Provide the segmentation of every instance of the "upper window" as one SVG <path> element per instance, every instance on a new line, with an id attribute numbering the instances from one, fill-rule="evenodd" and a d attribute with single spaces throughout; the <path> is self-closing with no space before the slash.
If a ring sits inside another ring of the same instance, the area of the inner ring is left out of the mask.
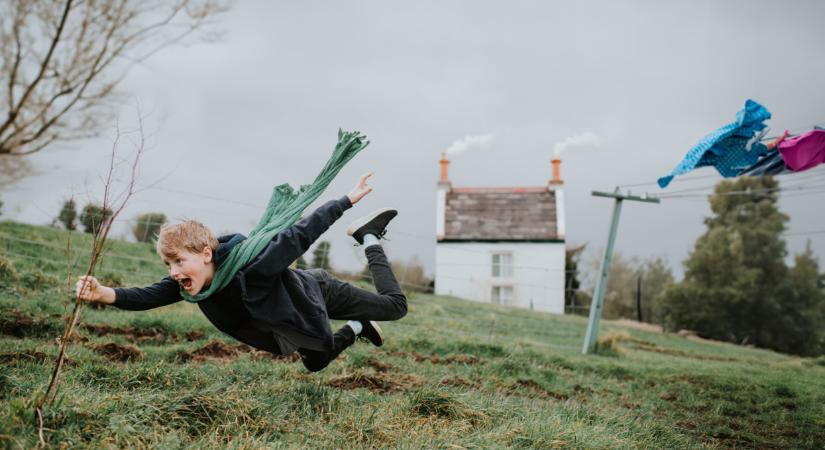
<path id="1" fill-rule="evenodd" d="M 508 278 L 513 276 L 513 258 L 511 253 L 494 253 L 492 256 L 492 276 L 496 278 Z"/>

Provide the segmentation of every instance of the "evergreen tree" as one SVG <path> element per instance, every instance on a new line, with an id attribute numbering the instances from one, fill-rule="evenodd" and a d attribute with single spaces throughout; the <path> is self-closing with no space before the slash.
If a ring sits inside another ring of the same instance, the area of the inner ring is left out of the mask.
<path id="1" fill-rule="evenodd" d="M 99 205 L 92 204 L 90 203 L 85 206 L 80 215 L 80 221 L 84 227 L 84 231 L 87 233 L 97 235 L 102 226 L 113 214 L 112 210 Z"/>
<path id="2" fill-rule="evenodd" d="M 65 201 L 60 211 L 58 218 L 59 222 L 68 230 L 75 230 L 77 226 L 77 214 L 76 205 L 72 198 Z"/>
<path id="3" fill-rule="evenodd" d="M 295 267 L 298 269 L 306 269 L 309 267 L 303 255 L 299 256 L 295 263 Z"/>
<path id="4" fill-rule="evenodd" d="M 330 257 L 330 249 L 331 245 L 329 241 L 320 241 L 313 251 L 312 267 L 327 270 L 331 270 Z"/>
<path id="5" fill-rule="evenodd" d="M 167 219 L 164 213 L 146 213 L 138 215 L 132 228 L 132 231 L 134 236 L 138 242 L 149 243 L 153 242 L 156 237 L 159 233 L 161 227 Z"/>
<path id="6" fill-rule="evenodd" d="M 805 252 L 796 256 L 794 266 L 789 269 L 786 290 L 790 293 L 781 304 L 780 314 L 776 317 L 777 323 L 777 332 L 781 333 L 777 344 L 774 348 L 782 352 L 799 354 L 803 356 L 813 356 L 825 353 L 825 292 L 820 285 L 821 276 L 818 262 L 810 247 L 810 241 Z"/>
<path id="7" fill-rule="evenodd" d="M 776 208 L 778 184 L 772 177 L 743 177 L 733 181 L 724 181 L 718 184 L 710 200 L 713 215 L 705 220 L 708 229 L 697 241 L 694 249 L 685 263 L 685 280 L 665 292 L 662 301 L 665 324 L 669 329 L 689 328 L 706 337 L 803 354 L 807 351 L 798 340 L 789 337 L 790 330 L 800 326 L 800 318 L 790 311 L 797 309 L 792 279 L 790 275 L 807 279 L 813 270 L 806 259 L 790 274 L 784 262 L 786 253 L 785 242 L 780 238 L 788 218 Z"/>

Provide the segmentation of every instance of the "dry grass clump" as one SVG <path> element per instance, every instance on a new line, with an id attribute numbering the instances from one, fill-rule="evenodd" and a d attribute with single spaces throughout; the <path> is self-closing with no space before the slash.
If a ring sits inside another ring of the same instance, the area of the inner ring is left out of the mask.
<path id="1" fill-rule="evenodd" d="M 619 344 L 621 341 L 630 340 L 630 335 L 625 331 L 611 331 L 598 338 L 596 348 L 596 353 L 609 356 L 618 356 L 625 353 L 626 349 Z"/>
<path id="2" fill-rule="evenodd" d="M 434 417 L 452 420 L 466 420 L 474 424 L 488 418 L 488 415 L 481 411 L 475 410 L 447 392 L 427 389 L 423 389 L 412 393 L 409 397 L 409 407 L 411 412 L 417 416 L 426 417 Z"/>

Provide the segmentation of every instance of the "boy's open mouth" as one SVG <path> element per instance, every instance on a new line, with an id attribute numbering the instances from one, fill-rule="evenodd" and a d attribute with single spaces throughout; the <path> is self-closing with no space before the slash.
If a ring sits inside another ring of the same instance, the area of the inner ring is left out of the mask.
<path id="1" fill-rule="evenodd" d="M 184 278 L 180 280 L 179 279 L 179 284 L 186 290 L 190 289 L 192 286 L 192 282 L 191 278 Z"/>

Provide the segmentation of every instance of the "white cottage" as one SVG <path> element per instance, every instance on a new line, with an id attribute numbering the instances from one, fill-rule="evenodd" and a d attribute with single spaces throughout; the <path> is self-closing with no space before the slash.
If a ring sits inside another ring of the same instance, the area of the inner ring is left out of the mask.
<path id="1" fill-rule="evenodd" d="M 563 184 L 560 177 L 560 159 L 552 159 L 553 178 L 544 187 L 506 187 L 484 188 L 453 187 L 448 178 L 449 160 L 442 153 L 440 178 L 437 190 L 435 292 L 440 295 L 451 295 L 481 302 L 488 302 L 563 314 L 565 287 L 565 230 Z"/>

